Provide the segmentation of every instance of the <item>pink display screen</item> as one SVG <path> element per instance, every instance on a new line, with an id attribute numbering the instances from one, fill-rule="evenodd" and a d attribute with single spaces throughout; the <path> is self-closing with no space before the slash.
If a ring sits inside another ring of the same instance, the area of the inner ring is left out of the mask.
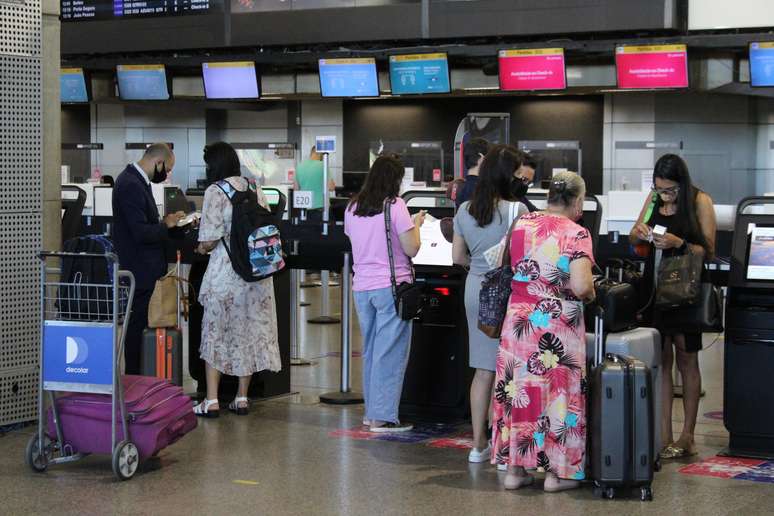
<path id="1" fill-rule="evenodd" d="M 689 84 L 687 50 L 686 45 L 676 45 L 642 46 L 620 46 L 616 48 L 616 63 L 618 88 L 625 89 L 687 88 Z"/>
<path id="2" fill-rule="evenodd" d="M 560 48 L 547 49 L 501 50 L 498 55 L 499 63 L 499 73 L 500 89 L 506 91 L 558 90 L 566 88 L 564 49 Z"/>

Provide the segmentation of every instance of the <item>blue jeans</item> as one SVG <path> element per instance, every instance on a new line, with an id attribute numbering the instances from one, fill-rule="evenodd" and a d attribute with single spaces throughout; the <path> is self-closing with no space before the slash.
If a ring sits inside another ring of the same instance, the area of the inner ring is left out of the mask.
<path id="1" fill-rule="evenodd" d="M 396 312 L 391 287 L 373 290 L 354 292 L 354 298 L 363 340 L 363 391 L 366 409 L 365 418 L 374 421 L 398 422 L 398 410 L 406 368 L 408 363 L 411 335 L 411 322 L 400 319 Z"/>

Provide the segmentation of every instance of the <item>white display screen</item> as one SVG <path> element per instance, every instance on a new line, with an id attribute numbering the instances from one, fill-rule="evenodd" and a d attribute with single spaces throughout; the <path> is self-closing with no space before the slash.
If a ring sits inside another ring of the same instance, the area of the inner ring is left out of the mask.
<path id="1" fill-rule="evenodd" d="M 750 246 L 747 265 L 747 272 L 746 276 L 748 280 L 769 280 L 774 281 L 774 227 L 753 227 L 750 236 Z"/>

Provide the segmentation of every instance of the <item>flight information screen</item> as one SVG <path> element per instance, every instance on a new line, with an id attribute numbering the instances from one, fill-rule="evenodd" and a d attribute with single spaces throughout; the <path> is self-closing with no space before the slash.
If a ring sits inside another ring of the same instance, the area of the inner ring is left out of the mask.
<path id="1" fill-rule="evenodd" d="M 222 0 L 60 0 L 62 21 L 73 21 L 104 20 L 176 15 L 197 14 L 209 13 L 214 6 L 222 4 Z"/>

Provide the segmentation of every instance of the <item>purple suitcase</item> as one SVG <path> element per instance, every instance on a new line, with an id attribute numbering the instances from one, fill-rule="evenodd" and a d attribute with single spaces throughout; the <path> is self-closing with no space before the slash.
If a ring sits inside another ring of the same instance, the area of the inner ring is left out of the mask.
<path id="1" fill-rule="evenodd" d="M 179 439 L 196 427 L 197 423 L 190 398 L 183 393 L 182 389 L 166 380 L 152 377 L 126 375 L 122 377 L 125 404 L 131 441 L 137 446 L 141 460 L 147 459 Z M 86 453 L 111 454 L 111 399 L 109 395 L 78 393 L 68 393 L 57 398 L 56 402 L 63 435 L 64 443 L 72 446 L 74 452 Z M 49 407 L 47 431 L 50 438 L 56 439 L 56 431 L 53 420 L 53 412 Z M 116 435 L 117 443 L 124 439 L 120 417 Z"/>

